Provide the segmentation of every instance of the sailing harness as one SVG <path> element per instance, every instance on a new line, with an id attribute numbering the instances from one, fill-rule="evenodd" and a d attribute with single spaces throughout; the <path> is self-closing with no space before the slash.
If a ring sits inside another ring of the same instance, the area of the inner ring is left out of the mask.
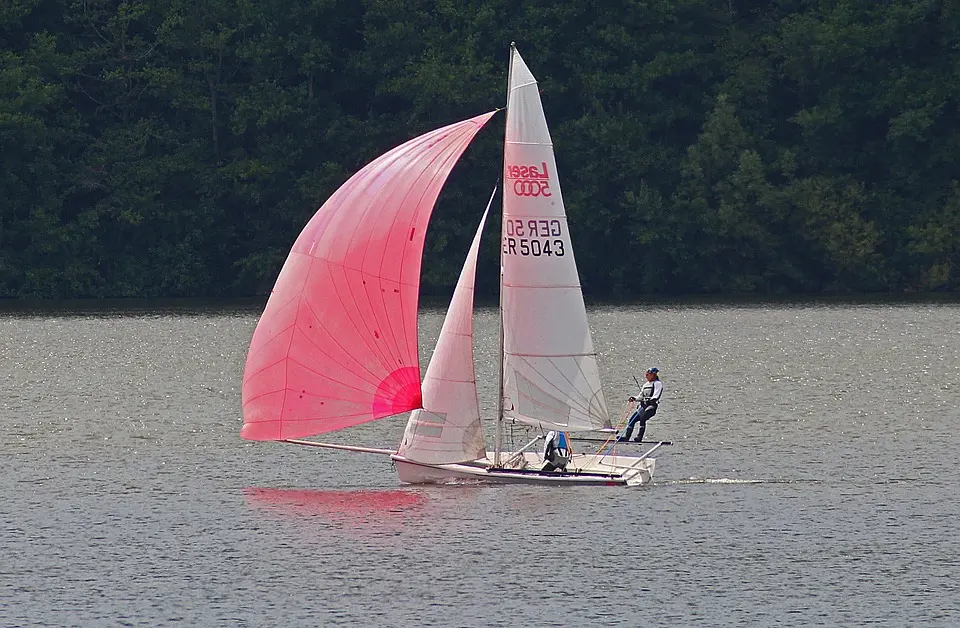
<path id="1" fill-rule="evenodd" d="M 651 381 L 645 381 L 641 388 L 640 396 L 637 400 L 640 408 L 646 408 L 649 406 L 657 407 L 663 390 L 663 383 L 657 378 Z"/>

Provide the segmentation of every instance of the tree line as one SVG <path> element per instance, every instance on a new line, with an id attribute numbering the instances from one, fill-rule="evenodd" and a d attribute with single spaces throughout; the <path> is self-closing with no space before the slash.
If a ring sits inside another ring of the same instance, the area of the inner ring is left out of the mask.
<path id="1" fill-rule="evenodd" d="M 608 0 L 602 3 L 467 0 L 6 0 L 0 8 L 0 298 L 252 296 L 268 292 L 293 240 L 318 206 L 359 167 L 406 138 L 504 104 L 508 43 L 515 42 L 538 79 L 552 133 L 584 290 L 593 297 L 634 297 L 655 293 L 799 293 L 952 291 L 960 287 L 960 4 L 937 0 Z M 423 267 L 423 290 L 438 293 L 450 290 L 501 163 L 502 123 L 484 129 L 453 174 L 431 222 Z M 496 293 L 497 237 L 486 238 L 477 291 Z"/>

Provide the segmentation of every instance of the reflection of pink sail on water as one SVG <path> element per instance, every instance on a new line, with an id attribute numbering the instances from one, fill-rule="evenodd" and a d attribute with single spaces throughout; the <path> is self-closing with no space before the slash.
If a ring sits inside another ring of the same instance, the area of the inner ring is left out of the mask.
<path id="1" fill-rule="evenodd" d="M 244 491 L 249 503 L 258 509 L 286 516 L 319 516 L 331 523 L 357 525 L 369 522 L 385 522 L 391 519 L 403 524 L 408 518 L 417 518 L 428 501 L 426 496 L 418 492 L 406 490 L 396 490 L 326 491 L 301 489 L 251 488 Z"/>
<path id="2" fill-rule="evenodd" d="M 243 378 L 244 439 L 285 440 L 304 445 L 390 455 L 402 481 L 411 483 L 463 481 L 636 486 L 650 481 L 655 464 L 650 455 L 662 442 L 640 455 L 620 455 L 603 445 L 592 454 L 568 449 L 559 465 L 546 465 L 537 442 L 547 430 L 600 432 L 605 445 L 614 434 L 603 394 L 558 176 L 555 155 L 536 80 L 515 48 L 511 46 L 503 168 L 500 297 L 499 389 L 493 453 L 488 455 L 479 410 L 473 351 L 473 293 L 483 227 L 494 198 L 490 199 L 465 260 L 431 361 L 422 385 L 417 343 L 417 310 L 424 236 L 441 187 L 464 150 L 494 111 L 426 133 L 382 155 L 352 177 L 323 204 L 295 242 L 253 336 Z M 308 441 L 303 439 L 412 410 L 398 450 Z M 515 452 L 503 450 L 507 422 L 534 429 Z"/>

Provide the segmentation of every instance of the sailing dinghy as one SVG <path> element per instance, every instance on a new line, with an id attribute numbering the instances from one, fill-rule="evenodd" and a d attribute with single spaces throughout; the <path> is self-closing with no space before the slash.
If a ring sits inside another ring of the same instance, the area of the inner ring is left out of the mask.
<path id="1" fill-rule="evenodd" d="M 543 471 L 544 459 L 535 446 L 547 429 L 570 433 L 593 431 L 615 435 L 604 398 L 558 179 L 553 147 L 535 78 L 511 45 L 504 154 L 500 299 L 500 391 L 493 451 L 488 453 L 480 416 L 473 356 L 473 291 L 481 234 L 493 200 L 492 195 L 468 252 L 429 366 L 421 382 L 417 340 L 417 316 L 421 259 L 427 225 L 442 186 L 469 143 L 496 112 L 489 112 L 424 134 L 389 151 L 356 173 L 326 201 L 304 228 L 290 252 L 253 335 L 242 380 L 243 437 L 390 455 L 403 483 L 478 481 L 557 484 L 638 485 L 650 482 L 656 462 L 650 455 L 664 443 L 658 443 L 640 455 L 621 455 L 606 442 L 596 453 L 570 452 L 565 470 Z M 303 439 L 407 412 L 411 413 L 398 449 L 380 449 L 323 443 Z M 507 426 L 527 426 L 540 432 L 519 449 L 504 452 Z"/>

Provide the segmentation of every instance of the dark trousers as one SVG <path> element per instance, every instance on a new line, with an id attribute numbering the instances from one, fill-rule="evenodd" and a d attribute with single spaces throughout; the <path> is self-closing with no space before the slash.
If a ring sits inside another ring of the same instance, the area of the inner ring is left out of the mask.
<path id="1" fill-rule="evenodd" d="M 545 459 L 545 463 L 541 469 L 542 472 L 552 472 L 556 470 L 565 471 L 569 458 L 569 450 L 565 449 L 561 450 L 552 447 L 547 453 Z"/>
<path id="2" fill-rule="evenodd" d="M 647 406 L 638 408 L 633 414 L 629 421 L 625 432 L 621 437 L 622 440 L 629 440 L 635 426 L 639 423 L 639 430 L 635 440 L 641 441 L 645 432 L 646 422 L 656 414 L 657 408 L 656 404 L 648 404 Z"/>

